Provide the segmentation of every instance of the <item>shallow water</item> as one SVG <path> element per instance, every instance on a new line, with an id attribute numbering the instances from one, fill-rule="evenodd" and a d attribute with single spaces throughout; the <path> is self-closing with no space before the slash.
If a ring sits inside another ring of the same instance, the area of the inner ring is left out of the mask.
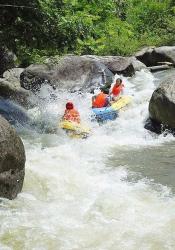
<path id="1" fill-rule="evenodd" d="M 127 166 L 127 170 L 131 173 L 127 180 L 133 181 L 137 181 L 140 179 L 146 178 L 153 183 L 161 184 L 170 188 L 174 195 L 175 189 L 175 181 L 174 183 L 175 175 L 175 154 L 174 156 L 175 142 L 170 142 L 172 143 L 167 143 L 154 147 L 151 146 L 149 147 L 133 149 L 120 149 L 116 148 L 111 151 L 112 156 L 108 158 L 108 167 L 113 168 L 118 165 Z"/>
<path id="2" fill-rule="evenodd" d="M 77 140 L 67 137 L 63 131 L 58 129 L 57 133 L 41 133 L 28 129 L 19 129 L 24 142 L 27 156 L 25 181 L 23 190 L 14 201 L 2 199 L 0 205 L 0 218 L 1 222 L 0 233 L 0 249 L 5 250 L 16 249 L 55 250 L 87 250 L 150 249 L 154 250 L 175 249 L 175 204 L 174 191 L 175 186 L 173 182 L 175 164 L 174 149 L 175 141 L 173 136 L 156 136 L 143 128 L 144 122 L 147 117 L 148 103 L 156 83 L 154 76 L 147 72 L 142 71 L 137 73 L 136 77 L 128 79 L 124 78 L 126 88 L 125 93 L 133 96 L 133 103 L 124 111 L 120 113 L 120 117 L 115 121 L 100 126 L 90 120 L 91 113 L 90 106 L 91 94 L 81 95 L 71 94 L 67 97 L 66 93 L 57 93 L 57 97 L 54 102 L 47 100 L 48 92 L 47 88 L 42 91 L 43 102 L 40 109 L 30 110 L 30 115 L 46 130 L 53 130 L 57 127 L 58 119 L 63 112 L 66 100 L 72 99 L 80 111 L 82 118 L 92 129 L 92 135 L 87 140 Z"/>

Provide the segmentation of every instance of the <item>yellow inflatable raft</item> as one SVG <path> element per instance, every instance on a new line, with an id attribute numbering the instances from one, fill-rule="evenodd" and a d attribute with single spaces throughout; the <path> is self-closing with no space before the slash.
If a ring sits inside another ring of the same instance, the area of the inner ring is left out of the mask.
<path id="1" fill-rule="evenodd" d="M 66 120 L 62 120 L 61 122 L 60 120 L 59 127 L 63 129 L 64 129 L 69 136 L 73 138 L 86 138 L 88 137 L 90 133 L 90 129 L 86 126 L 80 123 L 80 124 Z"/>
<path id="2" fill-rule="evenodd" d="M 132 102 L 132 97 L 130 96 L 121 96 L 118 100 L 113 103 L 112 103 L 111 107 L 115 110 L 119 110 L 126 106 Z"/>

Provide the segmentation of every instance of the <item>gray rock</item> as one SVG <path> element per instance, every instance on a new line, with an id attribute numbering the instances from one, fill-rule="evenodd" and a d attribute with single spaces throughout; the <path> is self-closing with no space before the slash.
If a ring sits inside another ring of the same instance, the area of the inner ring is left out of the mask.
<path id="1" fill-rule="evenodd" d="M 161 58 L 160 62 L 170 62 L 174 64 L 175 66 L 175 46 L 164 46 L 156 48 L 155 48 L 153 52 L 154 55 L 154 53 Z"/>
<path id="2" fill-rule="evenodd" d="M 114 74 L 121 74 L 125 76 L 133 76 L 135 72 L 132 62 L 131 58 L 130 57 L 114 56 L 96 56 L 88 55 L 86 56 L 82 56 L 87 58 L 89 58 L 88 57 L 98 61 L 103 64 Z"/>
<path id="3" fill-rule="evenodd" d="M 38 91 L 43 84 L 49 84 L 55 88 L 67 89 L 71 91 L 84 90 L 90 90 L 102 85 L 106 82 L 112 82 L 113 80 L 114 74 L 122 74 L 125 76 L 130 76 L 134 75 L 136 70 L 139 70 L 146 67 L 144 64 L 139 61 L 134 57 L 108 56 L 98 56 L 90 55 L 78 56 L 71 55 L 61 58 L 57 57 L 55 61 L 47 59 L 47 64 L 37 65 L 31 65 L 23 71 L 20 77 L 21 86 L 27 90 Z"/>
<path id="4" fill-rule="evenodd" d="M 166 128 L 163 127 L 162 124 L 156 121 L 151 119 L 152 118 L 147 118 L 145 122 L 144 128 L 154 133 L 159 134 L 163 133 L 164 132 Z"/>
<path id="5" fill-rule="evenodd" d="M 0 78 L 0 97 L 7 98 L 25 107 L 32 107 L 34 104 L 34 99 L 32 92 L 21 87 L 20 82 L 20 74 L 25 70 L 22 68 L 13 68 L 8 70 L 3 73 L 3 78 Z"/>
<path id="6" fill-rule="evenodd" d="M 150 118 L 155 121 L 160 123 L 173 129 L 175 128 L 175 74 L 163 81 L 155 91 L 154 91 L 149 104 L 149 110 Z"/>
<path id="7" fill-rule="evenodd" d="M 24 68 L 13 68 L 11 69 L 10 69 L 4 72 L 3 74 L 3 78 L 4 78 L 8 81 L 13 83 L 14 82 L 19 84 L 18 86 L 20 87 L 20 75 L 24 70 Z"/>
<path id="8" fill-rule="evenodd" d="M 11 82 L 3 78 L 0 78 L 0 97 L 7 98 L 16 102 L 20 104 L 25 107 L 32 106 L 32 104 L 29 98 L 31 95 L 30 91 L 28 91 L 21 87 L 19 81 L 17 81 Z"/>
<path id="9" fill-rule="evenodd" d="M 25 172 L 25 153 L 23 144 L 20 138 L 16 133 L 14 129 L 11 126 L 5 119 L 0 116 L 0 197 L 2 197 L 10 199 L 14 199 L 17 195 L 22 189 Z"/>
<path id="10" fill-rule="evenodd" d="M 105 72 L 106 77 L 112 81 L 113 75 L 109 69 L 104 65 L 95 59 L 81 56 L 67 56 L 60 59 L 59 63 L 55 65 L 51 64 L 37 65 L 31 65 L 27 68 L 23 72 L 20 77 L 21 86 L 26 89 L 36 91 L 40 89 L 41 85 L 45 84 L 49 84 L 54 87 L 57 88 L 65 89 L 73 91 L 80 90 L 84 90 L 101 85 L 104 80 L 103 76 L 103 72 Z"/>
<path id="11" fill-rule="evenodd" d="M 155 66 L 159 64 L 161 62 L 169 62 L 173 63 L 174 66 L 175 64 L 175 46 L 164 46 L 156 48 L 154 47 L 144 48 L 144 49 L 136 53 L 135 57 L 147 66 Z"/>

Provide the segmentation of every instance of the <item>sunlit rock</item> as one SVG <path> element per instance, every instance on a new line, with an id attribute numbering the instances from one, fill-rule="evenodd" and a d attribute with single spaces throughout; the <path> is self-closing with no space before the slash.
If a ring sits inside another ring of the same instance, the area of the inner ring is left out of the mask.
<path id="1" fill-rule="evenodd" d="M 174 76 L 172 76 L 163 81 L 153 93 L 149 105 L 149 110 L 150 118 L 155 121 L 161 123 L 165 126 L 175 129 L 175 73 Z"/>
<path id="2" fill-rule="evenodd" d="M 145 64 L 138 60 L 137 59 L 137 58 L 133 56 L 134 57 L 130 57 L 130 59 L 129 59 L 134 69 L 134 71 L 139 71 L 143 69 L 146 69 L 147 68 Z"/>
<path id="3" fill-rule="evenodd" d="M 132 59 L 130 57 L 114 56 L 95 56 L 89 55 L 91 56 L 82 56 L 85 57 L 93 58 L 101 63 L 102 63 L 114 74 L 121 74 L 125 76 L 133 76 L 135 72 L 132 62 Z"/>
<path id="4" fill-rule="evenodd" d="M 175 65 L 175 46 L 164 46 L 156 48 L 154 47 L 149 47 L 145 48 L 135 54 L 136 58 L 146 65 L 147 66 L 154 66 L 159 65 L 160 62 L 164 63 L 169 62 Z"/>
<path id="5" fill-rule="evenodd" d="M 20 138 L 15 131 L 11 126 L 5 119 L 0 116 L 0 197 L 2 197 L 10 199 L 14 199 L 17 195 L 22 189 L 25 172 L 25 153 L 23 144 Z"/>
<path id="6" fill-rule="evenodd" d="M 101 62 L 95 58 L 93 58 L 86 56 L 66 56 L 62 58 L 61 57 L 60 61 L 54 64 L 49 62 L 47 64 L 39 65 L 31 65 L 27 68 L 24 71 L 21 75 L 21 86 L 26 89 L 36 91 L 44 84 L 49 84 L 55 88 L 64 89 L 75 91 L 79 90 L 84 91 L 97 87 L 103 84 L 105 81 L 112 82 L 114 76 L 112 72 Z"/>
<path id="7" fill-rule="evenodd" d="M 16 102 L 17 103 L 23 106 L 27 107 L 32 105 L 31 99 L 29 98 L 32 94 L 31 92 L 21 87 L 20 82 L 20 75 L 23 71 L 25 69 L 21 68 L 13 68 L 8 70 L 3 73 L 3 78 L 0 78 L 0 97 L 6 98 Z"/>
<path id="8" fill-rule="evenodd" d="M 16 85 L 17 82 L 19 87 L 20 86 L 20 82 L 19 84 L 20 79 L 20 75 L 24 70 L 24 68 L 13 68 L 6 70 L 3 74 L 3 78 L 4 78 L 9 81 L 12 82 L 14 81 Z"/>

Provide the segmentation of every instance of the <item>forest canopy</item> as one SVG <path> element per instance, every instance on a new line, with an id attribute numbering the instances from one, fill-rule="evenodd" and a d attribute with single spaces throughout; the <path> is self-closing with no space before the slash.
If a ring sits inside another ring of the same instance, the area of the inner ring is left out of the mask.
<path id="1" fill-rule="evenodd" d="M 32 0 L 28 1 L 22 0 L 1 0 L 0 5 L 0 47 L 6 47 L 14 52 L 22 63 L 30 63 L 39 61 L 44 56 L 63 55 L 69 53 L 77 54 L 116 55 L 130 55 L 142 47 L 149 46 L 175 45 L 175 0 L 107 0 Z"/>

